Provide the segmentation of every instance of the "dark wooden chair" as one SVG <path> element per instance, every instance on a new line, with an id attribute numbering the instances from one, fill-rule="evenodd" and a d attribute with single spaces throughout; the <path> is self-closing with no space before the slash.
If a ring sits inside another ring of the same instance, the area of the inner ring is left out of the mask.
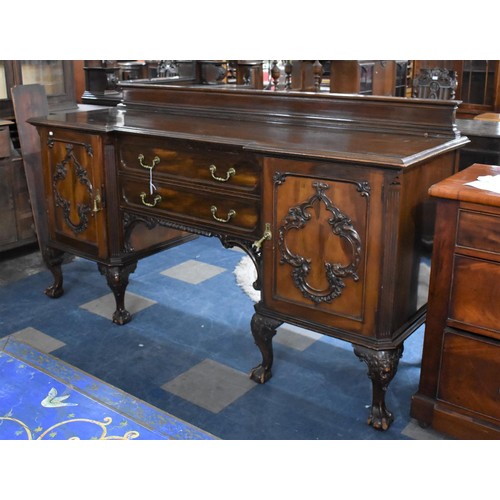
<path id="1" fill-rule="evenodd" d="M 433 68 L 429 69 L 425 68 L 420 70 L 420 73 L 414 78 L 413 82 L 412 97 L 419 98 L 438 99 L 442 100 L 455 99 L 457 84 L 458 86 L 457 74 L 454 70 L 450 70 L 442 68 Z"/>
<path id="2" fill-rule="evenodd" d="M 441 100 L 455 99 L 457 84 L 457 74 L 455 71 L 442 68 L 423 68 L 413 80 L 412 97 L 417 98 L 423 98 Z M 422 204 L 422 211 L 423 215 L 422 220 L 423 227 L 422 232 L 422 245 L 426 248 L 432 250 L 433 242 L 434 223 L 436 206 L 435 205 L 435 200 L 427 199 Z"/>
<path id="3" fill-rule="evenodd" d="M 236 63 L 236 84 L 241 85 L 246 85 L 252 88 L 259 89 L 263 89 L 263 61 L 259 60 L 238 60 Z"/>
<path id="4" fill-rule="evenodd" d="M 27 122 L 29 118 L 34 117 L 45 116 L 49 114 L 48 102 L 44 86 L 40 84 L 30 84 L 28 85 L 19 85 L 12 88 L 12 98 L 16 122 L 27 183 L 33 214 L 35 229 L 40 247 L 42 252 L 48 237 L 48 228 L 45 213 L 41 157 L 41 146 L 39 136 L 35 127 Z"/>

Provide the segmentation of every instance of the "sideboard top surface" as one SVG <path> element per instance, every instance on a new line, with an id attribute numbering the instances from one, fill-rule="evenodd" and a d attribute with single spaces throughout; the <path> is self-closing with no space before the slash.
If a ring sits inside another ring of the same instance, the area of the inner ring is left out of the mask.
<path id="1" fill-rule="evenodd" d="M 115 132 L 191 140 L 235 146 L 254 152 L 320 159 L 348 161 L 371 164 L 392 168 L 407 167 L 445 151 L 458 148 L 469 141 L 457 130 L 454 119 L 457 102 L 399 98 L 378 98 L 366 99 L 367 96 L 303 93 L 233 91 L 167 86 L 156 87 L 132 85 L 124 91 L 124 103 L 116 108 L 55 114 L 31 119 L 30 123 L 36 125 L 55 126 L 92 132 L 110 133 Z"/>

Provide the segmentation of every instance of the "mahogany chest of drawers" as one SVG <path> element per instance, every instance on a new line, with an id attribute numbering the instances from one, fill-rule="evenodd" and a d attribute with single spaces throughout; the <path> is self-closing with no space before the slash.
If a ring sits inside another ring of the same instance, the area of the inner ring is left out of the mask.
<path id="1" fill-rule="evenodd" d="M 500 439 L 500 194 L 465 185 L 481 176 L 500 175 L 500 167 L 476 164 L 431 187 L 430 193 L 438 202 L 427 317 L 420 384 L 418 392 L 413 398 L 411 414 L 424 425 L 429 425 L 442 432 L 459 439 Z"/>

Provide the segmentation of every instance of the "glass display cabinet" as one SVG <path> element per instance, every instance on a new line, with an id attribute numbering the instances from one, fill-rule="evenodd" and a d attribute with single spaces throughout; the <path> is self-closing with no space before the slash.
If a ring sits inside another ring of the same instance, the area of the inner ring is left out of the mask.
<path id="1" fill-rule="evenodd" d="M 500 113 L 500 61 L 496 60 L 465 60 L 461 61 L 453 60 L 449 61 L 441 60 L 420 60 L 414 62 L 414 74 L 417 74 L 421 68 L 431 68 L 438 67 L 456 71 L 457 75 L 458 85 L 455 98 L 462 101 L 457 111 L 457 118 L 473 118 L 479 114 L 491 112 L 496 113 Z"/>
<path id="2" fill-rule="evenodd" d="M 48 98 L 50 110 L 60 110 L 76 108 L 76 102 L 74 86 L 74 78 L 72 61 L 52 60 L 0 60 L 0 118 L 14 119 L 14 112 L 10 92 L 12 87 L 16 85 L 38 83 L 44 85 Z"/>

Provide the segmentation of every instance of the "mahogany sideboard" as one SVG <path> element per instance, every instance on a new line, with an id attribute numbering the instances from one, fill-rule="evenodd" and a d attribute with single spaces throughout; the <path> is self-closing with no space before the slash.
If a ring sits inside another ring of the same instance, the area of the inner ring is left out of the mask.
<path id="1" fill-rule="evenodd" d="M 394 418 L 385 403 L 386 390 L 396 372 L 405 339 L 425 320 L 427 289 L 422 270 L 430 255 L 422 235 L 429 222 L 425 208 L 429 187 L 457 171 L 459 148 L 469 140 L 457 130 L 454 117 L 459 102 L 288 91 L 267 91 L 229 85 L 173 86 L 122 81 L 123 103 L 112 109 L 30 118 L 40 133 L 50 236 L 48 246 L 62 251 L 78 246 L 80 253 L 96 260 L 111 253 L 118 263 L 148 234 L 148 228 L 165 227 L 200 235 L 218 237 L 225 247 L 239 246 L 253 259 L 259 276 L 254 286 L 263 292 L 250 324 L 263 361 L 251 371 L 251 378 L 260 384 L 270 379 L 273 360 L 272 338 L 283 321 L 353 343 L 355 354 L 367 364 L 374 396 L 368 421 L 374 428 L 387 430 Z M 143 227 L 140 237 L 131 242 L 131 228 Z"/>
<path id="2" fill-rule="evenodd" d="M 438 200 L 434 244 L 436 250 L 433 255 L 421 374 L 419 388 L 412 401 L 411 415 L 423 425 L 430 425 L 441 432 L 460 439 L 500 439 L 500 316 L 499 312 L 500 254 L 500 194 L 466 185 L 480 176 L 500 176 L 500 166 L 474 164 L 451 177 L 432 186 L 429 193 Z"/>

